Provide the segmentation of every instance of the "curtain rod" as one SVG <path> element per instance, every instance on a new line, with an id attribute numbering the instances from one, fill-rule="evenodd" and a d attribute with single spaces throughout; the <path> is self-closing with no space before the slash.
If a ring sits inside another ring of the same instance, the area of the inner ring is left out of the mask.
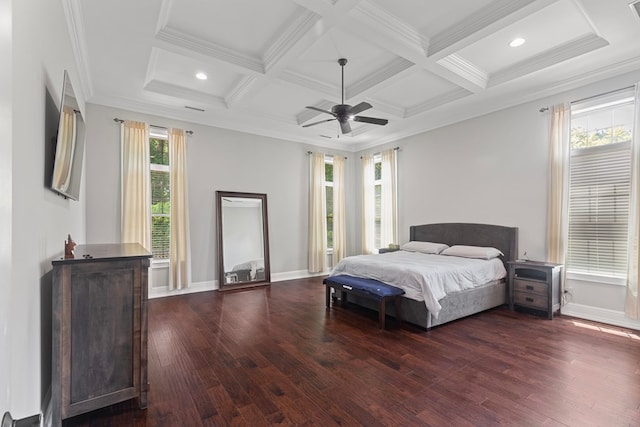
<path id="1" fill-rule="evenodd" d="M 307 151 L 307 153 L 305 154 L 310 155 L 314 153 L 311 151 Z M 336 157 L 334 155 L 330 154 L 325 154 L 332 157 Z M 349 158 L 345 156 L 344 159 L 348 159 Z"/>
<path id="2" fill-rule="evenodd" d="M 586 101 L 592 99 L 611 94 L 627 90 L 632 89 L 635 87 L 633 86 L 629 86 L 623 88 L 617 89 L 594 95 L 571 101 L 570 103 L 572 104 Z M 539 109 L 539 112 L 544 112 L 549 110 L 549 107 L 543 107 Z"/>
<path id="3" fill-rule="evenodd" d="M 396 151 L 400 150 L 400 147 L 394 147 L 393 150 Z M 362 155 L 360 158 L 361 159 L 363 159 Z M 375 152 L 374 154 L 376 154 Z"/>
<path id="4" fill-rule="evenodd" d="M 168 130 L 168 128 L 167 127 L 150 124 L 149 125 L 149 126 L 162 129 Z M 114 121 L 118 123 L 124 123 L 125 120 L 117 118 L 114 118 Z M 185 133 L 191 135 L 193 135 L 194 132 L 190 130 L 186 130 Z"/>

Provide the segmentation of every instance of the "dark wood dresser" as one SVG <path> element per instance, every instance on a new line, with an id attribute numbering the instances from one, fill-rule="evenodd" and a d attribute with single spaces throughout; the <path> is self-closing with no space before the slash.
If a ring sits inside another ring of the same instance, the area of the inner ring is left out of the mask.
<path id="1" fill-rule="evenodd" d="M 53 425 L 59 426 L 64 419 L 136 397 L 140 408 L 147 408 L 147 314 L 148 272 L 151 254 L 140 245 L 136 244 L 101 244 L 76 246 L 74 259 L 53 260 L 52 325 L 52 405 Z"/>

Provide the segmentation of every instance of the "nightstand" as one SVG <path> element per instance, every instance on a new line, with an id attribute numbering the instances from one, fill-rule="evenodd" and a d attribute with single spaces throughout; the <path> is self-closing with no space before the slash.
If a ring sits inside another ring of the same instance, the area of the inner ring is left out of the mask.
<path id="1" fill-rule="evenodd" d="M 548 319 L 553 319 L 553 313 L 559 310 L 561 305 L 561 285 L 563 265 L 558 264 L 534 261 L 509 261 L 509 304 L 511 311 L 516 307 L 520 307 L 528 309 L 538 313 L 545 313 Z"/>

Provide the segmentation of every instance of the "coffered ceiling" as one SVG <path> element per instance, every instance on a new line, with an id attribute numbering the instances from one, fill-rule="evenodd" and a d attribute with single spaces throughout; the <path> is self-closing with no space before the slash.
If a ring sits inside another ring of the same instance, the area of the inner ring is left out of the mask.
<path id="1" fill-rule="evenodd" d="M 278 138 L 352 150 L 376 145 L 640 68 L 640 19 L 628 0 L 216 0 L 63 0 L 85 97 L 89 102 Z M 304 108 L 309 105 L 326 110 L 341 102 L 341 73 L 338 58 L 348 58 L 344 71 L 345 104 L 370 103 L 373 107 L 360 115 L 389 119 L 386 126 L 351 122 L 352 133 L 343 135 L 336 120 L 309 127 L 302 125 L 332 118 L 328 114 Z M 518 37 L 526 39 L 521 47 L 509 47 L 509 42 Z M 206 81 L 194 77 L 199 72 L 207 74 Z"/>

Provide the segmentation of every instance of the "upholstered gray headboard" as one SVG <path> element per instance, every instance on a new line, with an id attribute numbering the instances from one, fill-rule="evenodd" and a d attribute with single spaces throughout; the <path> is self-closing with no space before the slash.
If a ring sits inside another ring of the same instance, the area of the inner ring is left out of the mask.
<path id="1" fill-rule="evenodd" d="M 505 255 L 501 258 L 506 267 L 506 261 L 516 260 L 518 256 L 518 228 L 484 224 L 464 223 L 438 223 L 434 224 L 417 225 L 410 227 L 410 241 L 426 241 L 438 243 L 444 243 L 450 246 L 457 245 L 463 245 L 493 247 L 498 249 Z"/>

